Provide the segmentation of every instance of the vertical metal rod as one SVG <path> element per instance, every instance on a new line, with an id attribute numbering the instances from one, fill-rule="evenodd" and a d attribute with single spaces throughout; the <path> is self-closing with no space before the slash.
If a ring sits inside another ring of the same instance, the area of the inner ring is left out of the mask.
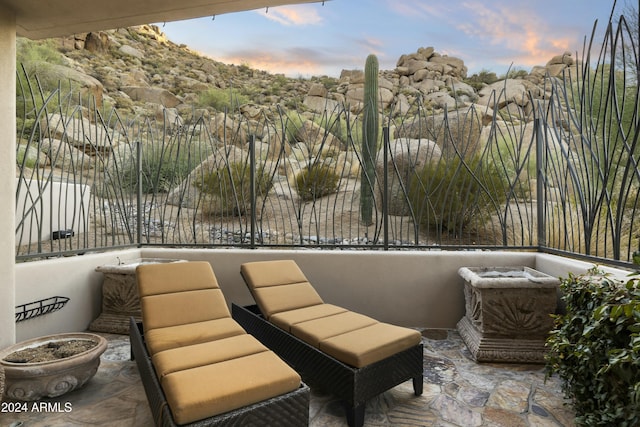
<path id="1" fill-rule="evenodd" d="M 140 140 L 136 141 L 137 171 L 137 204 L 136 202 L 137 210 L 136 218 L 137 224 L 137 242 L 136 242 L 139 247 L 142 245 L 142 216 L 143 216 L 142 197 L 142 144 Z"/>
<path id="2" fill-rule="evenodd" d="M 250 194 L 251 206 L 250 231 L 251 235 L 250 238 L 250 242 L 251 248 L 255 248 L 255 234 L 256 226 L 255 221 L 257 209 L 256 210 L 257 197 L 256 193 L 255 176 L 256 159 L 255 156 L 255 135 L 251 135 L 249 143 L 250 163 Z"/>
<path id="3" fill-rule="evenodd" d="M 383 189 L 382 202 L 383 228 L 384 250 L 389 250 L 389 222 L 388 199 L 388 150 L 390 149 L 389 130 L 389 126 L 384 126 L 382 130 L 383 132 L 383 171 L 384 169 L 383 178 Z"/>
<path id="4" fill-rule="evenodd" d="M 542 248 L 547 246 L 546 241 L 545 212 L 546 200 L 544 190 L 545 169 L 546 169 L 544 158 L 544 137 L 542 133 L 542 123 L 539 117 L 534 119 L 536 152 L 536 169 L 537 173 L 536 178 L 536 191 L 537 213 L 537 224 L 538 248 Z"/>

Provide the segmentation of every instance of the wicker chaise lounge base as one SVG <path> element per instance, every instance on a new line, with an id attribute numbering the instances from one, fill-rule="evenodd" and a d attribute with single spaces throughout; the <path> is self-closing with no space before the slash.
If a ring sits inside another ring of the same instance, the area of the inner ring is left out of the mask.
<path id="1" fill-rule="evenodd" d="M 343 401 L 346 406 L 347 421 L 349 426 L 355 427 L 364 425 L 365 404 L 368 400 L 391 388 L 408 380 L 413 379 L 414 395 L 419 396 L 423 392 L 423 344 L 418 345 L 373 364 L 360 368 L 355 368 L 345 364 L 268 322 L 260 313 L 256 305 L 244 307 L 232 304 L 232 316 L 249 333 L 255 336 L 266 346 L 272 350 L 293 367 L 302 376 L 303 380 L 312 386 L 317 386 L 331 393 Z"/>
<path id="2" fill-rule="evenodd" d="M 241 273 L 258 304 L 245 307 L 232 304 L 232 317 L 246 330 L 293 367 L 310 386 L 318 386 L 345 402 L 348 426 L 359 427 L 364 424 L 366 401 L 408 380 L 413 380 L 414 395 L 421 395 L 423 390 L 423 345 L 418 331 L 378 322 L 373 319 L 330 304 L 325 304 L 292 260 L 280 260 L 242 264 Z"/>
<path id="3" fill-rule="evenodd" d="M 309 405 L 310 393 L 309 388 L 302 383 L 298 390 L 260 402 L 232 411 L 197 421 L 183 426 L 198 427 L 210 426 L 231 427 L 264 426 L 273 426 L 292 427 L 307 426 L 309 422 Z M 177 425 L 174 421 L 144 342 L 144 337 L 141 323 L 136 323 L 135 319 L 131 317 L 130 334 L 132 356 L 136 361 L 151 411 L 157 426 L 168 427 L 176 427 Z"/>

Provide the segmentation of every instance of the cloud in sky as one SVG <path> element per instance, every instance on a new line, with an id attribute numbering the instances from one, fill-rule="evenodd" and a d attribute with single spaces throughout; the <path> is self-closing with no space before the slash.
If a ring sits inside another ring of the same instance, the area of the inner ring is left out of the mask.
<path id="1" fill-rule="evenodd" d="M 422 19 L 436 21 L 460 32 L 452 37 L 452 49 L 462 53 L 464 49 L 456 48 L 455 44 L 471 47 L 475 44 L 484 47 L 485 52 L 494 57 L 502 64 L 511 62 L 526 66 L 541 65 L 554 56 L 577 47 L 571 44 L 580 38 L 580 34 L 574 34 L 568 26 L 554 21 L 552 9 L 536 8 L 534 3 L 528 2 L 486 1 L 466 1 L 455 3 L 450 1 L 434 0 L 426 3 L 416 0 L 393 2 L 393 11 L 410 19 Z"/>
<path id="2" fill-rule="evenodd" d="M 582 38 L 589 35 L 595 19 L 607 21 L 612 3 L 603 0 L 456 0 L 336 0 L 322 5 L 318 3 L 263 9 L 257 11 L 220 15 L 213 23 L 210 19 L 167 24 L 166 33 L 173 42 L 183 43 L 220 61 L 247 64 L 254 67 L 295 77 L 326 74 L 337 77 L 342 69 L 362 68 L 367 55 L 371 53 L 378 55 L 381 70 L 393 69 L 400 55 L 416 52 L 421 47 L 433 46 L 437 52 L 462 59 L 469 69 L 469 74 L 486 69 L 502 74 L 511 66 L 529 68 L 535 65 L 543 65 L 555 55 L 582 49 Z"/>
<path id="3" fill-rule="evenodd" d="M 318 25 L 322 23 L 323 21 L 317 10 L 307 5 L 300 5 L 295 7 L 284 6 L 268 9 L 261 9 L 254 11 L 257 13 L 268 19 L 276 22 L 285 26 L 295 26 Z"/>

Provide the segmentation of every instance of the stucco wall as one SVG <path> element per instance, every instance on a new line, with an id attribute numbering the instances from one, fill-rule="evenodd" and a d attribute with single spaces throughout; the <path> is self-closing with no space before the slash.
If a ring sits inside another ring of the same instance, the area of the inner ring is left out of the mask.
<path id="1" fill-rule="evenodd" d="M 100 312 L 102 295 L 101 290 L 103 275 L 94 269 L 100 265 L 118 263 L 118 257 L 122 261 L 139 257 L 139 249 L 128 250 L 36 261 L 17 264 L 15 268 L 16 286 L 16 305 L 24 304 L 56 296 L 60 296 L 70 298 L 69 302 L 60 310 L 32 319 L 16 323 L 16 342 L 39 336 L 62 332 L 76 332 L 86 330 L 91 322 Z M 12 305 L 10 313 L 16 312 Z"/>
<path id="2" fill-rule="evenodd" d="M 21 340 L 50 333 L 83 330 L 100 314 L 102 274 L 94 270 L 97 266 L 141 258 L 154 258 L 196 260 L 208 261 L 212 265 L 228 303 L 251 304 L 253 300 L 240 275 L 240 265 L 244 262 L 273 259 L 295 259 L 324 300 L 371 316 L 383 321 L 406 326 L 437 328 L 455 328 L 457 322 L 464 314 L 463 282 L 456 271 L 463 266 L 527 266 L 557 277 L 566 277 L 569 272 L 579 274 L 590 268 L 592 264 L 552 255 L 527 252 L 454 251 L 406 251 L 398 252 L 366 251 L 190 249 L 144 248 L 25 263 L 16 266 L 16 304 L 57 295 L 70 297 L 71 301 L 62 310 L 17 324 L 17 339 Z M 628 273 L 608 267 L 608 271 L 624 276 Z"/>
<path id="3" fill-rule="evenodd" d="M 16 27 L 14 14 L 0 5 L 0 101 L 0 157 L 0 173 L 6 174 L 0 188 L 0 198 L 3 202 L 0 206 L 0 233 L 2 240 L 0 247 L 0 309 L 0 349 L 15 342 L 15 329 L 13 325 L 14 301 L 14 281 L 15 247 L 14 228 L 15 206 L 11 201 L 15 200 L 15 182 L 7 174 L 14 174 L 16 162 L 16 106 L 15 102 L 16 78 Z"/>

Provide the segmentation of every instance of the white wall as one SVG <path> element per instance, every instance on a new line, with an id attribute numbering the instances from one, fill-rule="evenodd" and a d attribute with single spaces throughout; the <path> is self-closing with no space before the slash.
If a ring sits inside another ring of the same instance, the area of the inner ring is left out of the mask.
<path id="1" fill-rule="evenodd" d="M 150 258 L 159 257 L 209 261 L 212 265 L 228 302 L 250 305 L 253 301 L 240 275 L 240 266 L 243 262 L 273 259 L 294 259 L 325 301 L 333 303 L 372 316 L 379 320 L 401 325 L 436 328 L 453 328 L 464 313 L 463 281 L 456 272 L 460 266 L 523 265 L 534 267 L 536 253 L 508 252 L 389 251 L 258 250 L 229 250 L 166 249 L 144 248 L 141 256 Z"/>
<path id="2" fill-rule="evenodd" d="M 16 241 L 20 244 L 34 243 L 40 241 L 50 239 L 53 231 L 72 229 L 77 234 L 89 232 L 89 203 L 91 195 L 89 186 L 62 182 L 29 181 L 23 178 L 21 183 L 17 178 L 18 191 L 16 205 Z M 24 221 L 21 225 L 17 221 Z"/>
<path id="3" fill-rule="evenodd" d="M 16 106 L 15 102 L 16 80 L 16 26 L 14 13 L 0 5 L 0 172 L 2 180 L 0 187 L 0 234 L 2 241 L 0 248 L 0 349 L 15 342 L 14 313 L 14 289 L 15 241 L 14 216 L 16 152 Z"/>
<path id="4" fill-rule="evenodd" d="M 552 255 L 531 252 L 455 251 L 347 251 L 289 250 L 193 249 L 142 248 L 24 263 L 16 265 L 16 305 L 57 295 L 70 297 L 71 301 L 62 310 L 17 324 L 17 340 L 22 340 L 51 333 L 82 331 L 100 314 L 103 275 L 94 269 L 99 266 L 139 258 L 203 260 L 211 263 L 228 303 L 232 302 L 242 305 L 252 304 L 253 300 L 240 275 L 240 265 L 245 262 L 274 259 L 295 259 L 324 300 L 371 316 L 379 320 L 406 326 L 437 328 L 455 328 L 458 321 L 464 314 L 463 281 L 456 271 L 461 267 L 527 266 L 556 277 L 565 277 L 571 272 L 578 274 L 587 270 L 592 264 Z M 629 272 L 608 268 L 607 270 L 622 276 Z"/>
<path id="5" fill-rule="evenodd" d="M 91 254 L 22 263 L 15 266 L 16 288 L 15 305 L 26 304 L 31 302 L 56 296 L 60 296 L 70 298 L 69 302 L 60 310 L 35 318 L 16 323 L 16 340 L 21 341 L 30 338 L 62 332 L 77 332 L 86 330 L 91 322 L 100 314 L 101 307 L 103 274 L 95 271 L 96 267 L 107 264 L 118 264 L 118 258 L 123 261 L 140 257 L 138 249 Z M 13 305 L 10 313 L 16 313 Z"/>

